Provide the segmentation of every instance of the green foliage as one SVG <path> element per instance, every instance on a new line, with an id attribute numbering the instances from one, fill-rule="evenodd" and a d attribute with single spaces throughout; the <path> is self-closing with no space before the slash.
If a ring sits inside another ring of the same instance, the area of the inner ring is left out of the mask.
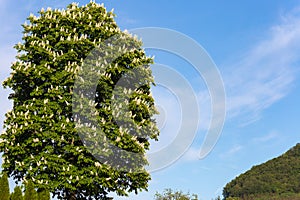
<path id="1" fill-rule="evenodd" d="M 249 200 L 299 200 L 300 198 L 300 193 L 297 194 L 293 193 L 284 193 L 280 194 L 271 194 L 273 195 L 268 194 L 260 195 L 250 196 L 250 197 L 246 199 Z"/>
<path id="2" fill-rule="evenodd" d="M 37 193 L 32 182 L 32 181 L 29 180 L 25 185 L 25 191 L 24 200 L 37 200 Z"/>
<path id="3" fill-rule="evenodd" d="M 10 199 L 11 200 L 23 200 L 24 199 L 21 187 L 20 186 L 16 186 L 14 189 L 14 192 L 11 194 Z"/>
<path id="4" fill-rule="evenodd" d="M 160 194 L 161 193 L 156 193 L 155 196 L 155 200 L 198 200 L 198 198 L 196 194 L 191 194 L 189 193 L 185 194 L 181 191 L 174 191 L 171 189 L 166 189 Z"/>
<path id="5" fill-rule="evenodd" d="M 21 188 L 21 186 L 17 186 L 14 188 L 14 192 L 10 195 L 9 188 L 9 184 L 7 175 L 4 173 L 1 178 L 0 181 L 0 200 L 9 200 L 14 199 L 19 200 L 17 199 L 28 200 L 50 200 L 50 192 L 45 190 L 37 192 L 36 191 L 32 182 L 33 181 L 28 181 L 25 185 L 25 193 L 24 197 Z"/>
<path id="6" fill-rule="evenodd" d="M 8 178 L 6 173 L 5 173 L 1 176 L 0 183 L 0 200 L 9 200 L 10 193 L 9 189 L 9 185 Z"/>
<path id="7" fill-rule="evenodd" d="M 50 192 L 48 191 L 44 190 L 42 191 L 38 191 L 37 196 L 38 194 L 37 200 L 50 200 Z"/>
<path id="8" fill-rule="evenodd" d="M 142 43 L 130 35 L 121 31 L 117 26 L 114 20 L 114 14 L 108 11 L 101 5 L 92 2 L 81 7 L 74 3 L 69 5 L 66 10 L 41 9 L 38 16 L 30 15 L 28 24 L 23 25 L 23 42 L 16 45 L 14 49 L 18 50 L 17 61 L 11 65 L 11 76 L 3 82 L 3 86 L 11 88 L 13 92 L 9 97 L 13 102 L 13 109 L 6 114 L 5 131 L 0 137 L 0 150 L 3 154 L 3 160 L 2 169 L 11 177 L 18 182 L 32 180 L 35 188 L 52 192 L 60 199 L 66 196 L 80 199 L 91 198 L 103 198 L 110 192 L 115 192 L 119 195 L 128 195 L 128 192 L 137 192 L 147 189 L 150 175 L 142 166 L 148 162 L 143 156 L 138 171 L 124 171 L 116 170 L 105 162 L 100 162 L 87 150 L 77 132 L 71 104 L 75 80 L 81 68 L 83 61 L 94 48 L 100 46 L 102 41 L 116 35 L 121 35 L 125 43 L 120 49 L 121 55 L 111 63 L 101 75 L 97 88 L 95 102 L 95 118 L 101 126 L 102 130 L 107 139 L 111 140 L 117 147 L 127 151 L 144 154 L 149 147 L 149 139 L 156 139 L 158 135 L 158 130 L 152 117 L 156 112 L 154 106 L 154 101 L 150 93 L 150 86 L 153 82 L 149 65 L 154 61 L 147 57 L 141 47 Z M 147 84 L 133 91 L 129 100 L 129 108 L 131 115 L 124 120 L 130 119 L 139 130 L 134 136 L 126 130 L 119 126 L 114 119 L 114 114 L 110 106 L 112 102 L 112 92 L 121 76 L 141 65 L 146 75 Z M 112 53 L 100 48 L 105 55 Z M 108 155 L 115 155 L 109 151 Z"/>
<path id="9" fill-rule="evenodd" d="M 263 164 L 256 166 L 252 167 L 252 169 L 234 179 L 224 187 L 223 194 L 224 198 L 228 199 L 231 197 L 239 197 L 243 199 L 256 199 L 260 196 L 264 196 L 265 195 L 269 197 L 276 196 L 282 199 L 284 194 L 288 193 L 297 195 L 300 194 L 300 186 L 299 182 L 300 178 L 300 144 L 297 145 L 282 155 L 267 162 Z"/>

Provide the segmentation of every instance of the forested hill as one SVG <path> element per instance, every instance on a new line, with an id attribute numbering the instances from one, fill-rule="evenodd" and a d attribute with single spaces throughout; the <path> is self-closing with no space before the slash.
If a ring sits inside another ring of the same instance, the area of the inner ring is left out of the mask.
<path id="1" fill-rule="evenodd" d="M 233 180 L 224 187 L 223 194 L 224 198 L 231 199 L 300 199 L 300 142 L 298 144 L 279 157 L 270 160 L 263 164 L 252 167 L 250 170 L 239 176 Z M 227 198 L 229 197 L 240 197 L 238 198 Z M 267 198 L 260 198 L 265 197 Z"/>

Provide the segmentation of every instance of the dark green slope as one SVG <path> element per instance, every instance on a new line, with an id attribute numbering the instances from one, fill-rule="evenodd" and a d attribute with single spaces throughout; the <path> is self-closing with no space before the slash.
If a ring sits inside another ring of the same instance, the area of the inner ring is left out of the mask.
<path id="1" fill-rule="evenodd" d="M 223 191 L 223 195 L 225 199 L 229 197 L 239 197 L 242 199 L 260 199 L 261 196 L 267 197 L 280 196 L 296 196 L 300 198 L 300 142 L 298 144 L 282 155 L 267 162 L 263 164 L 255 166 L 245 173 L 240 175 L 225 186 Z M 293 198 L 285 198 L 288 199 L 295 199 Z"/>

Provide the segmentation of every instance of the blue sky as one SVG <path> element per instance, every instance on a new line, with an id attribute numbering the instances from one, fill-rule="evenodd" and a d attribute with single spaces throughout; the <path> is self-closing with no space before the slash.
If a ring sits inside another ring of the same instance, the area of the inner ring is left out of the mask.
<path id="1" fill-rule="evenodd" d="M 198 194 L 200 199 L 207 200 L 221 194 L 223 186 L 229 181 L 252 166 L 266 161 L 281 154 L 300 141 L 300 128 L 299 124 L 300 108 L 299 104 L 300 100 L 300 53 L 300 2 L 295 0 L 288 1 L 270 0 L 241 2 L 236 0 L 228 1 L 168 1 L 106 0 L 96 2 L 105 4 L 108 10 L 114 9 L 117 16 L 116 20 L 121 29 L 131 29 L 145 27 L 161 27 L 175 30 L 192 38 L 208 52 L 221 74 L 226 92 L 226 119 L 221 136 L 212 152 L 204 158 L 199 160 L 199 151 L 207 130 L 211 115 L 210 108 L 210 97 L 202 77 L 194 75 L 192 67 L 178 56 L 155 50 L 146 50 L 147 53 L 156 56 L 155 62 L 166 65 L 176 70 L 184 76 L 194 88 L 200 114 L 199 119 L 199 128 L 192 145 L 179 160 L 167 167 L 152 173 L 152 180 L 149 184 L 149 192 L 144 192 L 138 195 L 132 195 L 128 198 L 115 198 L 119 199 L 153 199 L 154 192 L 169 188 Z M 11 46 L 21 41 L 21 27 L 29 13 L 35 13 L 42 7 L 62 8 L 73 1 L 57 0 L 46 0 L 16 1 L 0 0 L 0 59 L 1 69 L 0 78 L 1 82 L 10 74 L 10 63 L 14 61 L 15 52 Z M 154 89 L 155 99 L 162 107 L 165 115 L 165 126 L 161 132 L 161 140 L 157 143 L 153 143 L 154 151 L 169 144 L 176 135 L 176 125 L 181 115 L 175 104 L 173 110 L 171 105 L 178 103 L 174 97 L 158 87 Z M 6 99 L 10 91 L 0 88 L 0 118 L 1 128 L 5 113 L 11 108 L 11 103 Z M 81 6 L 89 1 L 79 1 Z"/>

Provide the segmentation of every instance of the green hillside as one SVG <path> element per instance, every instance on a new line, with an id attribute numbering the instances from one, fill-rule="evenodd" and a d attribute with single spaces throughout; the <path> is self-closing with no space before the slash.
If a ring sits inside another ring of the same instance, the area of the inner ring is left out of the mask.
<path id="1" fill-rule="evenodd" d="M 252 169 L 239 176 L 233 180 L 224 187 L 223 194 L 224 198 L 228 200 L 231 199 L 241 199 L 245 200 L 251 199 L 260 200 L 258 199 L 265 200 L 277 199 L 279 200 L 283 199 L 290 200 L 300 200 L 300 142 L 298 144 L 282 155 L 278 157 L 268 161 L 266 163 L 252 167 Z M 238 197 L 236 198 L 228 198 L 230 197 Z"/>

